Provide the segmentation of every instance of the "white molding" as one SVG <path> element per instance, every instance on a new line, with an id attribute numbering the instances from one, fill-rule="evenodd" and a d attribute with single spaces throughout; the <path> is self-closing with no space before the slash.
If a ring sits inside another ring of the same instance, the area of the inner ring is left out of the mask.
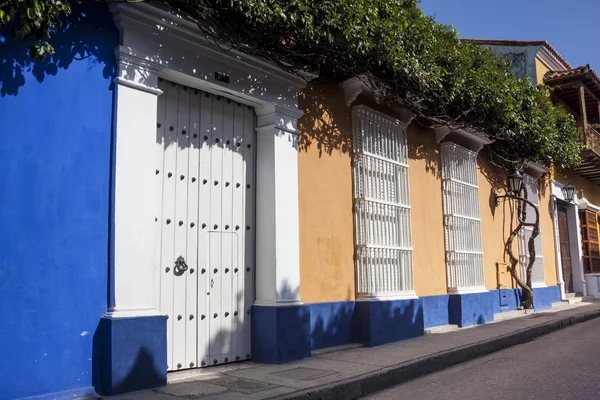
<path id="1" fill-rule="evenodd" d="M 536 54 L 542 63 L 546 65 L 551 71 L 562 71 L 572 68 L 568 65 L 564 64 L 564 62 L 559 59 L 549 50 L 547 46 L 543 45 Z M 537 83 L 543 83 L 542 81 Z"/>
<path id="2" fill-rule="evenodd" d="M 353 77 L 341 83 L 340 85 L 344 92 L 345 96 L 345 106 L 351 106 L 361 93 L 366 92 L 372 97 L 372 92 L 368 86 L 362 81 L 360 77 Z"/>
<path id="3" fill-rule="evenodd" d="M 394 293 L 358 293 L 356 301 L 385 301 L 404 300 L 419 299 L 415 291 L 411 289 L 411 291 L 400 292 Z"/>
<path id="4" fill-rule="evenodd" d="M 143 317 L 162 316 L 166 315 L 162 313 L 155 307 L 141 307 L 139 308 L 130 309 L 114 308 L 109 308 L 108 312 L 105 315 L 105 317 L 112 318 L 128 318 Z"/>
<path id="5" fill-rule="evenodd" d="M 154 82 L 158 83 L 157 72 L 141 64 L 132 64 L 126 59 L 119 58 L 119 63 L 128 71 L 124 78 L 115 86 L 114 115 L 114 181 L 113 238 L 114 242 L 113 267 L 110 272 L 112 289 L 109 300 L 109 310 L 112 316 L 128 316 L 159 315 L 155 286 L 154 255 L 154 236 L 156 209 L 155 182 L 154 171 L 156 167 L 155 155 L 157 112 L 157 95 L 160 91 L 148 90 Z M 136 85 L 129 82 L 140 76 L 144 77 L 143 85 Z"/>
<path id="6" fill-rule="evenodd" d="M 256 209 L 256 294 L 255 305 L 272 306 L 286 306 L 302 304 L 300 296 L 299 241 L 299 212 L 298 179 L 297 120 L 303 113 L 298 109 L 283 108 L 275 105 L 267 105 L 256 109 L 257 121 L 257 147 L 256 172 L 257 176 Z"/>
<path id="7" fill-rule="evenodd" d="M 535 162 L 527 161 L 524 167 L 526 173 L 537 179 L 541 176 L 545 174 L 550 172 L 549 168 L 541 164 Z"/>
<path id="8" fill-rule="evenodd" d="M 440 143 L 447 138 L 449 140 L 454 142 L 457 138 L 467 141 L 466 146 L 471 150 L 477 153 L 486 145 L 494 142 L 482 133 L 463 129 L 453 129 L 447 126 L 438 125 L 430 128 L 435 133 L 436 139 L 436 143 Z M 449 135 L 453 135 L 450 138 Z"/>
<path id="9" fill-rule="evenodd" d="M 567 204 L 567 218 L 570 247 L 571 265 L 573 281 L 573 290 L 587 295 L 587 288 L 583 264 L 582 240 L 581 235 L 578 208 L 579 201 L 576 194 L 573 202 Z M 559 285 L 561 285 L 561 297 L 566 291 L 565 284 L 562 272 L 562 259 L 559 248 L 558 220 L 556 208 L 556 201 L 560 200 L 566 203 L 562 191 L 564 185 L 554 180 L 551 181 L 552 195 L 555 212 L 554 218 L 555 230 L 555 245 L 557 257 L 556 263 L 559 280 Z"/>
<path id="10" fill-rule="evenodd" d="M 588 294 L 593 296 L 596 298 L 600 298 L 600 274 L 596 273 L 587 273 L 589 274 L 585 274 L 587 285 L 586 284 Z"/>
<path id="11" fill-rule="evenodd" d="M 298 94 L 312 76 L 304 73 L 297 75 L 284 71 L 272 63 L 233 50 L 225 51 L 207 39 L 195 22 L 145 3 L 111 3 L 110 8 L 120 33 L 120 42 L 116 52 L 119 64 L 115 119 L 116 132 L 115 255 L 114 274 L 116 299 L 111 299 L 111 310 L 129 315 L 139 315 L 155 310 L 157 294 L 153 258 L 155 202 L 154 178 L 157 104 L 158 77 L 229 98 L 254 107 L 257 117 L 257 163 L 256 295 L 257 305 L 288 305 L 301 304 L 299 296 L 299 254 L 297 124 L 302 113 L 298 108 Z M 215 78 L 217 72 L 227 74 L 230 84 Z"/>
<path id="12" fill-rule="evenodd" d="M 558 283 L 560 290 L 561 300 L 566 300 L 566 294 L 565 285 L 562 268 L 562 254 L 560 248 L 560 237 L 558 221 L 557 206 L 557 202 L 556 197 L 553 193 L 551 196 L 552 201 L 551 202 L 553 209 L 554 239 L 555 250 L 557 277 Z"/>
<path id="13" fill-rule="evenodd" d="M 375 110 L 368 106 L 360 104 L 352 107 L 353 111 L 356 110 L 364 110 L 377 115 L 381 117 L 389 120 L 393 120 L 399 124 L 402 128 L 406 129 L 414 119 L 416 115 L 408 110 L 401 108 L 394 109 L 390 108 L 390 110 L 394 112 L 399 114 L 399 119 L 394 116 Z"/>
<path id="14" fill-rule="evenodd" d="M 358 97 L 358 96 L 362 94 L 369 99 L 373 100 L 378 104 L 380 104 L 380 99 L 376 98 L 372 90 L 364 81 L 362 77 L 353 77 L 341 83 L 340 86 L 344 91 L 345 97 L 345 102 L 346 106 L 351 106 Z M 406 128 L 413 121 L 416 116 L 416 114 L 402 107 L 393 105 L 389 106 L 386 105 L 386 108 L 395 113 L 400 117 L 396 119 Z M 386 118 L 395 118 L 395 117 L 376 111 L 369 107 L 364 105 L 358 105 L 354 108 L 362 108 L 367 109 Z"/>
<path id="15" fill-rule="evenodd" d="M 476 287 L 455 288 L 448 288 L 448 294 L 453 295 L 459 294 L 460 295 L 464 294 L 485 293 L 489 292 L 485 286 L 474 286 Z"/>
<path id="16" fill-rule="evenodd" d="M 600 207 L 591 203 L 588 199 L 584 197 L 583 190 L 581 190 L 581 197 L 579 201 L 578 202 L 578 208 L 581 210 L 589 210 L 597 213 L 600 212 Z"/>
<path id="17" fill-rule="evenodd" d="M 159 76 L 192 87 L 203 84 L 202 89 L 213 93 L 221 91 L 245 99 L 245 103 L 253 105 L 272 103 L 293 108 L 297 105 L 297 94 L 312 77 L 306 73 L 294 74 L 284 71 L 273 63 L 230 49 L 226 52 L 208 39 L 195 22 L 143 2 L 134 3 L 111 3 L 110 8 L 121 34 L 121 45 L 130 57 L 136 57 L 154 65 L 161 70 Z M 230 83 L 225 83 L 215 79 L 216 71 L 229 75 Z M 187 80 L 182 82 L 171 75 L 179 73 L 178 77 Z"/>

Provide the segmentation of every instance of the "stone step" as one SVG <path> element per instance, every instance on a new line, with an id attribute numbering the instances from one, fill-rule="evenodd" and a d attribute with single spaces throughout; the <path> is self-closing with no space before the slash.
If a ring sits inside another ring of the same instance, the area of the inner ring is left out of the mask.
<path id="1" fill-rule="evenodd" d="M 597 301 L 595 300 L 597 299 L 593 296 L 579 296 L 575 297 L 567 297 L 567 299 L 562 302 L 570 305 L 577 304 L 583 302 Z"/>
<path id="2" fill-rule="evenodd" d="M 325 348 L 317 349 L 311 351 L 311 355 L 314 356 L 322 355 L 340 351 L 352 349 L 357 348 L 364 347 L 364 345 L 359 343 L 351 343 L 346 345 L 334 346 Z"/>
<path id="3" fill-rule="evenodd" d="M 435 334 L 446 333 L 458 330 L 460 329 L 458 325 L 446 324 L 448 325 L 444 325 L 433 327 L 427 328 L 423 331 L 425 335 Z"/>

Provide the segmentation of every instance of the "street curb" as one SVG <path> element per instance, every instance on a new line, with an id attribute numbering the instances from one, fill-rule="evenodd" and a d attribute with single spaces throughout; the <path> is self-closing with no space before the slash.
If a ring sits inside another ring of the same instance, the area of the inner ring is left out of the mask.
<path id="1" fill-rule="evenodd" d="M 600 310 L 593 310 L 561 318 L 535 326 L 526 328 L 490 339 L 444 351 L 418 359 L 403 363 L 367 374 L 321 386 L 271 398 L 277 400 L 354 400 L 431 373 L 437 372 L 452 366 L 516 345 L 525 343 L 555 331 L 600 317 Z"/>

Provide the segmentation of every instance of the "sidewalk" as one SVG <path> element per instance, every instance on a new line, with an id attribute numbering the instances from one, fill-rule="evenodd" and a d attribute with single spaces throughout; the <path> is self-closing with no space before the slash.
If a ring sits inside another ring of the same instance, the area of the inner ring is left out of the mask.
<path id="1" fill-rule="evenodd" d="M 232 365 L 228 368 L 196 370 L 184 380 L 171 383 L 166 387 L 112 397 L 116 400 L 162 400 L 191 399 L 211 400 L 215 399 L 232 400 L 285 399 L 355 399 L 406 381 L 507 347 L 526 342 L 553 331 L 595 318 L 600 317 L 600 302 L 593 301 L 570 305 L 559 305 L 551 310 L 526 314 L 515 311 L 498 315 L 497 321 L 486 325 L 452 330 L 445 333 L 432 333 L 422 337 L 371 348 L 351 348 L 335 351 L 322 351 L 305 360 L 281 365 L 267 365 L 249 362 Z"/>

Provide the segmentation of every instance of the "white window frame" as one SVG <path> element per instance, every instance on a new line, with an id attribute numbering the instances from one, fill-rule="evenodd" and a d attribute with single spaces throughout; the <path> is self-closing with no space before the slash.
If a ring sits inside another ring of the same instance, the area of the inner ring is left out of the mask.
<path id="1" fill-rule="evenodd" d="M 537 288 L 542 287 L 546 287 L 544 275 L 544 267 L 542 247 L 542 235 L 540 229 L 540 233 L 535 240 L 536 261 L 533 266 L 532 273 L 532 287 Z M 533 227 L 525 226 L 519 233 L 518 241 L 519 245 L 519 260 L 521 268 L 521 276 L 524 280 L 526 276 L 526 268 L 529 262 L 528 241 L 533 231 Z M 523 183 L 527 187 L 528 196 L 528 200 L 535 204 L 539 211 L 539 202 L 538 179 L 525 173 Z M 524 204 L 527 208 L 526 222 L 531 223 L 535 223 L 535 211 L 531 209 L 531 206 Z"/>
<path id="2" fill-rule="evenodd" d="M 468 149 L 451 142 L 445 142 L 440 145 L 442 164 L 443 207 L 448 290 L 449 294 L 459 294 L 485 292 L 483 251 L 482 242 L 477 162 L 477 152 Z M 458 194 L 465 194 L 461 198 Z"/>
<path id="3" fill-rule="evenodd" d="M 415 298 L 413 261 L 412 256 L 412 238 L 408 156 L 406 130 L 407 124 L 394 118 L 361 105 L 353 107 L 353 168 L 354 190 L 355 244 L 355 259 L 358 299 L 394 299 Z"/>

